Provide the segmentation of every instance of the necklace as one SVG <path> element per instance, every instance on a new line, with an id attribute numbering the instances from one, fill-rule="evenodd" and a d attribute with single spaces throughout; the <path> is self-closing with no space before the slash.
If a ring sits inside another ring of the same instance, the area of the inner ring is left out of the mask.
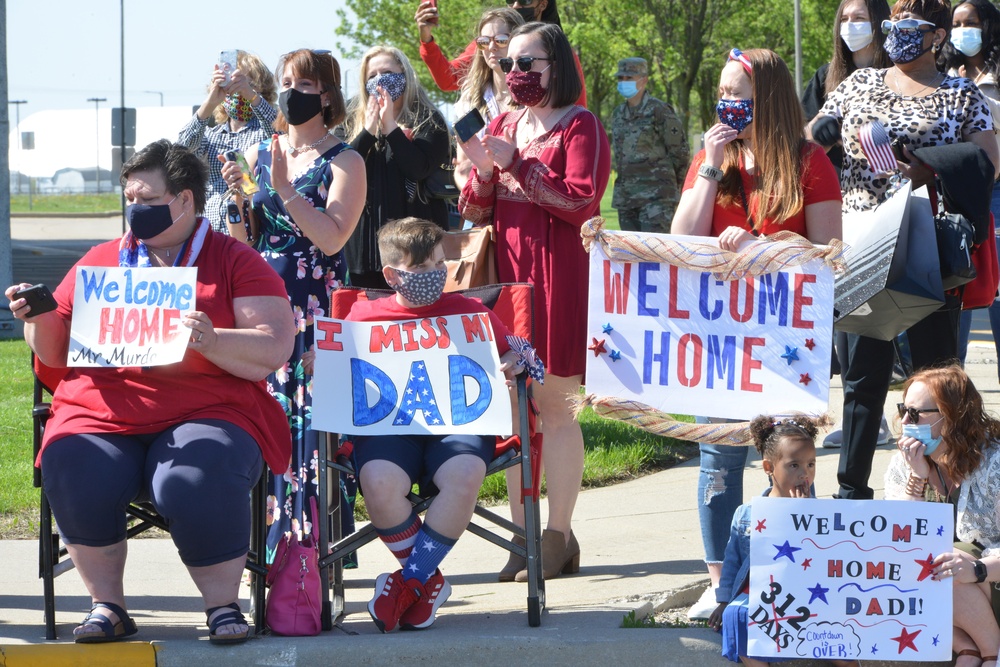
<path id="1" fill-rule="evenodd" d="M 299 147 L 289 146 L 290 154 L 294 157 L 308 150 L 313 149 L 327 140 L 331 136 L 328 132 L 316 141 L 310 144 Z"/>
<path id="2" fill-rule="evenodd" d="M 892 68 L 894 85 L 895 84 L 897 93 L 902 96 L 909 97 L 916 97 L 926 90 L 935 88 L 940 84 L 939 79 L 943 80 L 943 76 L 941 72 L 936 72 L 934 78 L 930 84 L 923 85 L 920 89 L 913 93 L 909 94 L 904 94 L 902 89 L 898 80 L 898 68 Z M 912 81 L 920 82 L 911 77 Z"/>

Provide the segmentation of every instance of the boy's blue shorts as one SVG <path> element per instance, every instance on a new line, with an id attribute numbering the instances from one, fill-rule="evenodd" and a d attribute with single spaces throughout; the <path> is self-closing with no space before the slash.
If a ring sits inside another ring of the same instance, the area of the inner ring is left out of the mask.
<path id="1" fill-rule="evenodd" d="M 434 488 L 432 480 L 438 469 L 447 461 L 456 456 L 466 454 L 478 457 L 488 466 L 494 458 L 496 438 L 492 436 L 453 434 L 444 436 L 436 435 L 401 435 L 355 436 L 353 453 L 356 471 L 360 473 L 364 465 L 370 460 L 385 460 L 396 464 L 408 474 L 411 484 L 419 482 L 422 493 L 431 493 Z"/>

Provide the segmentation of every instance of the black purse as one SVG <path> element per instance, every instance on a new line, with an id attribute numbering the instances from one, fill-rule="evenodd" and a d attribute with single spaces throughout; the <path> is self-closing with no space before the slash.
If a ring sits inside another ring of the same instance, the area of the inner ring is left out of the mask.
<path id="1" fill-rule="evenodd" d="M 943 289 L 947 291 L 956 288 L 974 280 L 978 274 L 972 259 L 972 251 L 976 234 L 974 224 L 961 213 L 949 213 L 944 210 L 942 190 L 938 187 L 937 197 L 938 211 L 934 218 Z"/>
<path id="2" fill-rule="evenodd" d="M 454 165 L 450 164 L 442 164 L 433 171 L 422 183 L 422 188 L 428 198 L 450 201 L 457 199 L 460 194 L 454 179 Z"/>

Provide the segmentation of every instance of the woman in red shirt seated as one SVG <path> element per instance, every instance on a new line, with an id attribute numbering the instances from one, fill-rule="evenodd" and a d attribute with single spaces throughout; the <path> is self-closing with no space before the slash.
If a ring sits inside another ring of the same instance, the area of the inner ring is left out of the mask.
<path id="1" fill-rule="evenodd" d="M 720 121 L 704 134 L 704 148 L 694 157 L 671 228 L 673 233 L 717 237 L 722 248 L 733 251 L 756 236 L 787 230 L 795 232 L 820 245 L 841 236 L 841 193 L 837 173 L 821 147 L 803 139 L 803 114 L 786 64 L 772 51 L 760 48 L 743 52 L 733 49 L 721 74 L 717 110 Z M 706 560 L 712 584 L 689 614 L 694 618 L 707 617 L 713 609 L 732 518 L 743 497 L 742 479 L 748 448 L 702 444 L 698 502 Z M 720 474 L 725 475 L 723 485 L 718 482 Z"/>

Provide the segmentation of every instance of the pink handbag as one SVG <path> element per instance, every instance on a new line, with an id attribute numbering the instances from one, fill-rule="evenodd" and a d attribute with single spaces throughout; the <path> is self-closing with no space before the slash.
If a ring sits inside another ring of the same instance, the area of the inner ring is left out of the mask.
<path id="1" fill-rule="evenodd" d="M 266 582 L 270 589 L 266 601 L 265 622 L 274 634 L 286 636 L 315 636 L 321 632 L 321 583 L 318 562 L 318 551 L 314 535 L 308 535 L 300 542 L 295 532 L 290 532 L 278 543 L 275 558 L 267 574 Z"/>

